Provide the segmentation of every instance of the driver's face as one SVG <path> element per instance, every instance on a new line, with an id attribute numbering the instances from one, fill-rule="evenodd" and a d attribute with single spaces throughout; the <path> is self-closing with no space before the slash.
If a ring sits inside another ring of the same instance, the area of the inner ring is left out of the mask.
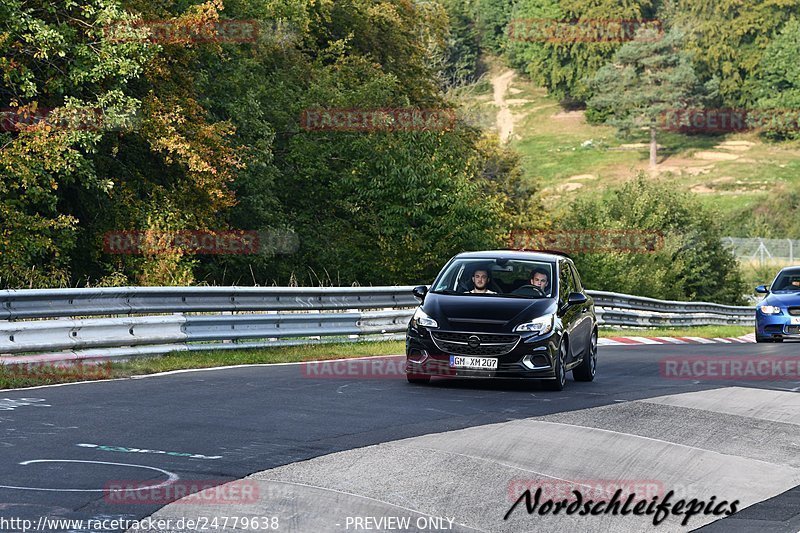
<path id="1" fill-rule="evenodd" d="M 543 290 L 544 291 L 547 285 L 548 276 L 539 273 L 535 273 L 531 280 L 531 284 Z"/>
<path id="2" fill-rule="evenodd" d="M 479 270 L 474 273 L 472 278 L 474 285 L 476 289 L 481 290 L 485 289 L 488 283 L 488 273 L 485 271 Z"/>

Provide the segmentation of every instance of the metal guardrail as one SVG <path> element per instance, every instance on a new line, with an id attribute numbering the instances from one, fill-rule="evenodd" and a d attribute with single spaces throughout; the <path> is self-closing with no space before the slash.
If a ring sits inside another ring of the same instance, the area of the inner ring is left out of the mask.
<path id="1" fill-rule="evenodd" d="M 83 316 L 202 312 L 325 310 L 330 309 L 358 309 L 399 308 L 415 306 L 417 301 L 410 293 L 411 287 L 330 287 L 308 288 L 258 287 L 125 287 L 121 288 L 16 290 L 0 290 L 0 320 L 13 320 L 25 318 L 50 318 Z"/>
<path id="2" fill-rule="evenodd" d="M 249 287 L 145 287 L 0 291 L 0 354 L 38 354 L 32 359 L 50 361 L 126 357 L 184 351 L 245 348 L 359 339 L 400 339 L 417 304 L 408 287 L 309 288 Z M 656 326 L 754 325 L 754 309 L 699 302 L 666 301 L 609 292 L 587 291 L 594 298 L 599 324 L 604 325 L 639 327 Z M 21 361 L 18 355 L 0 358 L 0 364 Z M 112 315 L 108 318 L 78 318 Z"/>
<path id="3" fill-rule="evenodd" d="M 748 306 L 733 306 L 704 302 L 688 302 L 661 300 L 645 297 L 602 291 L 587 291 L 594 299 L 596 307 L 650 311 L 669 313 L 700 313 L 700 312 L 739 317 L 744 315 L 754 319 L 754 307 Z"/>

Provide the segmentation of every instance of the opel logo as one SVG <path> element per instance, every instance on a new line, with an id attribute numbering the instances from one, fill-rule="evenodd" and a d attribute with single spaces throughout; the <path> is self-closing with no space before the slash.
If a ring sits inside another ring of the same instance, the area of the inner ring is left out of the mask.
<path id="1" fill-rule="evenodd" d="M 481 339 L 477 336 L 473 335 L 468 338 L 467 342 L 469 347 L 474 348 L 478 347 L 481 343 Z"/>

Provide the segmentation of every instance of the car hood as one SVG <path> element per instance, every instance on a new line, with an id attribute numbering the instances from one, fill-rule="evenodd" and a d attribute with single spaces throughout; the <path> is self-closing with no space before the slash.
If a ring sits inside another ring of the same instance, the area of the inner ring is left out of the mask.
<path id="1" fill-rule="evenodd" d="M 512 326 L 534 318 L 555 312 L 557 308 L 555 298 L 530 299 L 507 297 L 497 297 L 477 295 L 446 295 L 429 293 L 426 297 L 423 308 L 426 314 L 437 320 L 441 329 L 469 331 L 510 332 Z"/>
<path id="2" fill-rule="evenodd" d="M 791 306 L 800 306 L 800 291 L 797 292 L 771 293 L 758 304 L 761 305 L 769 305 L 786 307 Z"/>

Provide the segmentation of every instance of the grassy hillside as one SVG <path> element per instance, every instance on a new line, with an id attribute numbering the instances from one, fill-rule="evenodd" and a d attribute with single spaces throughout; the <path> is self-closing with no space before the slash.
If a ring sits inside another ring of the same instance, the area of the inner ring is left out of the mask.
<path id="1" fill-rule="evenodd" d="M 545 206 L 554 209 L 581 195 L 600 195 L 648 167 L 648 147 L 644 132 L 640 138 L 619 139 L 611 127 L 588 124 L 582 111 L 566 111 L 544 89 L 535 86 L 519 74 L 511 75 L 508 68 L 495 64 L 477 90 L 467 91 L 468 117 L 484 125 L 498 129 L 496 118 L 499 111 L 513 122 L 509 136 L 507 123 L 499 126 L 510 145 L 521 154 L 526 178 L 540 183 Z M 800 143 L 766 143 L 753 133 L 717 136 L 664 133 L 659 136 L 659 164 L 655 174 L 668 179 L 677 187 L 695 193 L 703 203 L 717 208 L 730 227 L 729 236 L 749 236 L 741 214 L 755 209 L 770 195 L 783 194 L 788 184 L 800 184 Z"/>

